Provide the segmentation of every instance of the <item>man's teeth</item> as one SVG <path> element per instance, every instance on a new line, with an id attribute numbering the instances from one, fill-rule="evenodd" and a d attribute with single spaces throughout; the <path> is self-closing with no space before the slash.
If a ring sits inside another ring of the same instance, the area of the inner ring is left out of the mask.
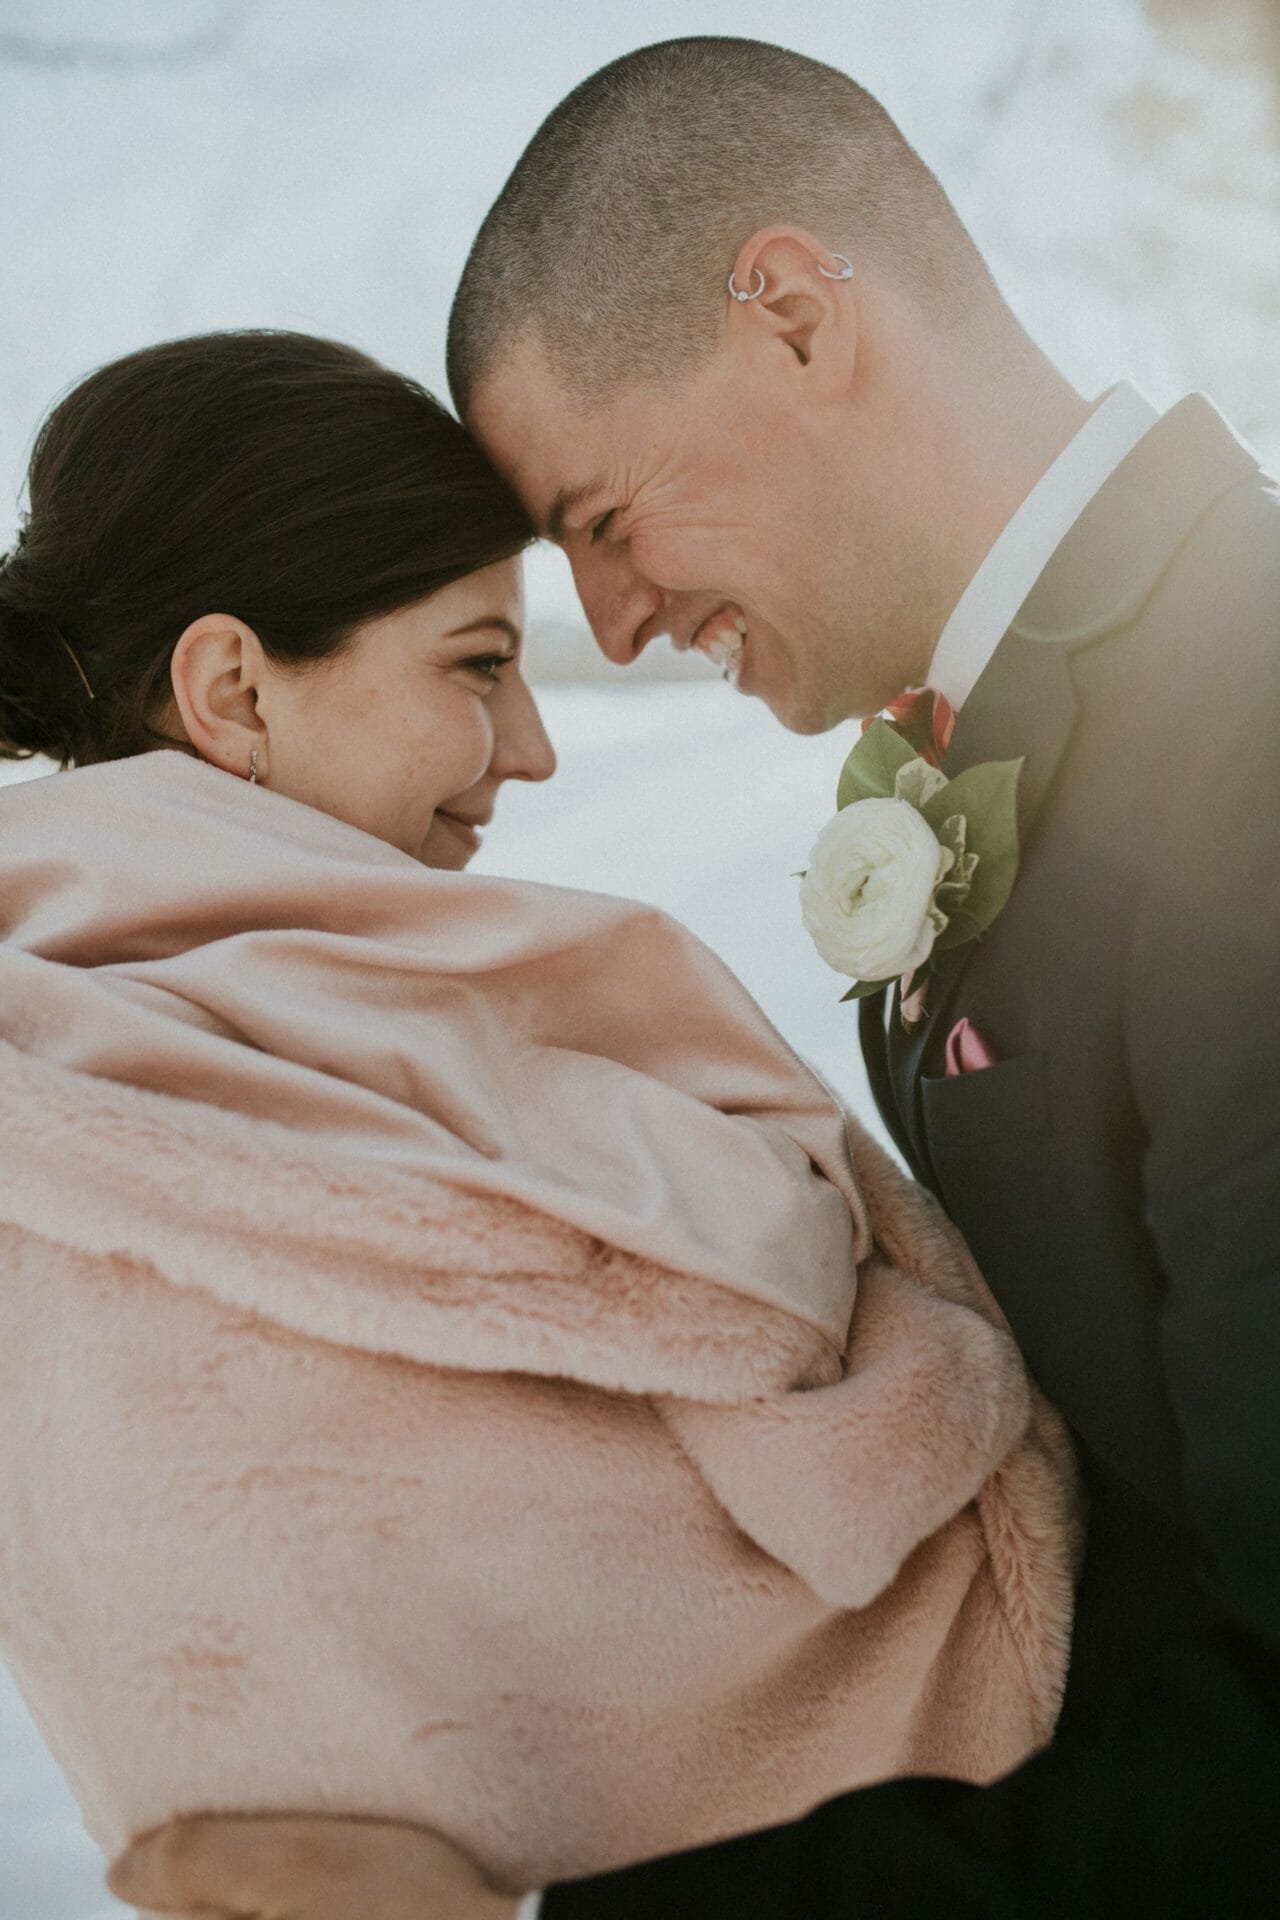
<path id="1" fill-rule="evenodd" d="M 737 662 L 743 650 L 746 631 L 745 622 L 740 620 L 734 627 L 723 630 L 708 641 L 705 648 L 706 655 L 716 666 L 727 669 Z"/>

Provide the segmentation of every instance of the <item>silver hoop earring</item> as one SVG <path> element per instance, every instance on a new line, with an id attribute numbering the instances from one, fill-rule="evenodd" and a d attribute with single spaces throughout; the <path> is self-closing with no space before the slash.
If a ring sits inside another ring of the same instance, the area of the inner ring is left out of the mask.
<path id="1" fill-rule="evenodd" d="M 842 282 L 848 282 L 853 276 L 854 269 L 851 262 L 847 257 L 837 253 L 833 253 L 832 258 L 842 263 L 839 271 L 831 271 L 818 262 L 818 273 L 829 279 Z"/>
<path id="2" fill-rule="evenodd" d="M 743 303 L 757 299 L 765 289 L 766 281 L 762 271 L 756 267 L 753 271 L 753 276 L 760 283 L 749 292 L 739 289 L 735 283 L 735 272 L 731 271 L 728 281 L 728 291 L 732 298 L 738 302 Z"/>
<path id="3" fill-rule="evenodd" d="M 257 750 L 252 750 L 250 756 L 250 769 L 247 783 L 251 786 L 255 786 L 258 781 L 258 766 L 259 754 Z"/>

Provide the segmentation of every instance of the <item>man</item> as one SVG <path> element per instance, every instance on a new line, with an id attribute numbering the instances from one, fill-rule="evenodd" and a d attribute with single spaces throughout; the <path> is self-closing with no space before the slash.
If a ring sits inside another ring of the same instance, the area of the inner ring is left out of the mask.
<path id="1" fill-rule="evenodd" d="M 684 40 L 644 50 L 600 72 L 562 103 L 533 140 L 475 242 L 450 323 L 454 400 L 550 537 L 563 543 L 599 645 L 622 666 L 659 634 L 706 649 L 790 728 L 817 733 L 927 682 L 959 713 L 944 768 L 1020 758 L 1020 870 L 1011 900 L 985 939 L 944 956 L 922 1021 L 908 1029 L 894 995 L 862 1002 L 861 1034 L 877 1101 L 904 1154 L 967 1234 L 1037 1377 L 1075 1429 L 1093 1506 L 1066 1706 L 1053 1747 L 994 1788 L 903 1781 L 842 1798 L 793 1826 L 546 1893 L 543 1920 L 720 1915 L 772 1917 L 1258 1915 L 1280 1912 L 1280 769 L 1280 502 L 1211 406 L 1193 397 L 1160 418 L 1127 386 L 1086 405 L 1011 315 L 943 192 L 877 104 L 843 75 L 747 40 Z M 270 1864 L 286 1897 L 269 1911 L 309 1916 L 512 1915 L 515 1904 L 464 1878 L 439 1842 L 396 1829 L 196 1825 L 151 1850 L 158 1876 L 120 1885 L 200 1905 L 234 1882 L 246 1900 Z M 948 1072 L 948 1042 L 963 1019 L 984 1070 Z"/>

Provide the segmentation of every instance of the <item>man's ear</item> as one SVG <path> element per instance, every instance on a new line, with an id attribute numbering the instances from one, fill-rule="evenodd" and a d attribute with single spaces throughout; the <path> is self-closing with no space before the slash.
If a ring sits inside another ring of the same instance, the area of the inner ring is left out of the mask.
<path id="1" fill-rule="evenodd" d="M 805 229 L 789 226 L 775 226 L 758 231 L 739 249 L 729 291 L 730 323 L 743 329 L 744 344 L 784 347 L 795 366 L 805 371 L 811 391 L 843 392 L 852 377 L 858 338 L 858 305 L 854 290 L 857 272 Z"/>
<path id="2" fill-rule="evenodd" d="M 201 758 L 229 772 L 248 776 L 252 754 L 257 752 L 259 777 L 266 781 L 269 734 L 259 707 L 259 696 L 267 669 L 266 657 L 254 630 L 232 616 L 208 613 L 190 624 L 179 639 L 169 668 L 173 694 L 187 737 Z"/>

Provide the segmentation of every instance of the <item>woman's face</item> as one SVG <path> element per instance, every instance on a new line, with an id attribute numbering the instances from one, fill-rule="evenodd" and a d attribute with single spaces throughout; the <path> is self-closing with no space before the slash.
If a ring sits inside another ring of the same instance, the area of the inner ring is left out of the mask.
<path id="1" fill-rule="evenodd" d="M 555 756 L 519 664 L 524 615 L 521 563 L 514 558 L 482 569 L 418 603 L 364 623 L 341 653 L 309 670 L 276 672 L 259 692 L 258 711 L 267 728 L 266 779 L 271 788 L 371 833 L 433 868 L 462 869 L 473 856 L 504 780 L 546 780 L 555 769 Z"/>

